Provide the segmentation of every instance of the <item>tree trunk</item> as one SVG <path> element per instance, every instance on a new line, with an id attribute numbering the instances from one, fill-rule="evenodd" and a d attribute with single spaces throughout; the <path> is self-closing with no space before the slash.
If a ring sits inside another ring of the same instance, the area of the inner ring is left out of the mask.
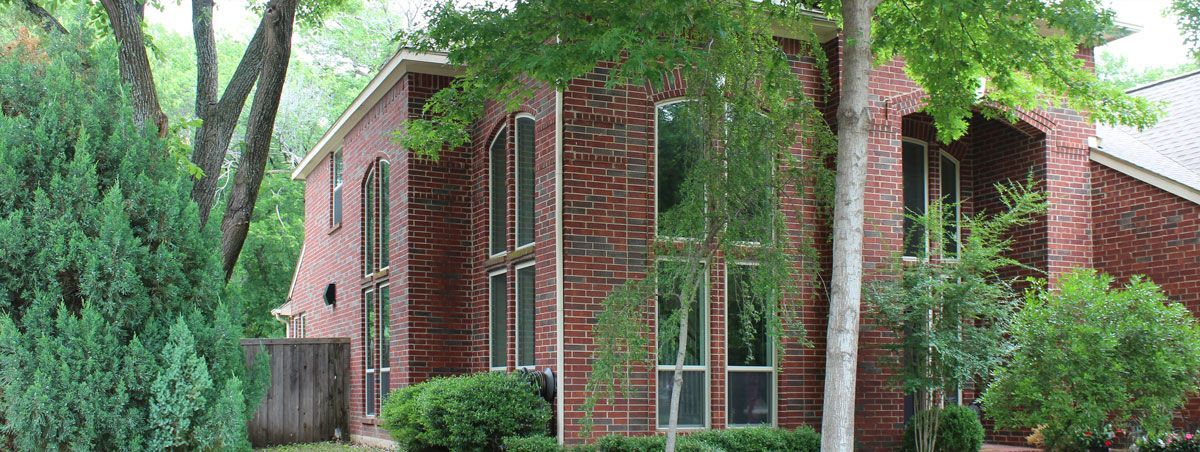
<path id="1" fill-rule="evenodd" d="M 154 125 L 160 137 L 165 137 L 167 132 L 167 119 L 160 106 L 145 46 L 145 41 L 141 25 L 145 5 L 134 0 L 100 0 L 109 18 L 113 33 L 119 46 L 118 51 L 119 69 L 123 80 L 130 85 L 135 122 L 141 126 Z"/>
<path id="2" fill-rule="evenodd" d="M 216 200 L 216 188 L 231 139 L 249 94 L 253 89 L 263 67 L 264 35 L 268 17 L 264 16 L 220 99 L 216 100 L 216 78 L 202 75 L 205 71 L 215 75 L 218 67 L 214 49 L 202 56 L 200 49 L 206 46 L 200 41 L 212 39 L 211 20 L 206 24 L 194 18 L 194 31 L 197 48 L 197 68 L 198 76 L 196 116 L 204 121 L 196 131 L 193 142 L 192 160 L 204 174 L 193 183 L 192 197 L 199 207 L 201 228 L 206 224 L 212 207 Z M 197 0 L 197 3 L 206 1 L 209 6 L 207 11 L 211 12 L 211 0 Z M 207 31 L 202 31 L 200 26 L 207 25 Z M 195 3 L 193 15 L 197 13 Z"/>
<path id="3" fill-rule="evenodd" d="M 823 451 L 851 451 L 854 447 L 854 424 L 856 377 L 861 292 L 863 272 L 862 267 L 867 150 L 870 127 L 868 80 L 872 62 L 870 35 L 871 15 L 877 0 L 845 0 L 842 9 L 846 45 L 843 56 L 844 69 L 841 75 L 840 100 L 837 116 L 838 146 L 834 215 L 833 265 L 831 279 L 831 295 L 827 334 L 826 367 L 821 447 Z"/>
<path id="4" fill-rule="evenodd" d="M 272 0 L 266 7 L 263 23 L 265 41 L 261 72 L 248 119 L 247 136 L 244 150 L 237 166 L 236 174 L 221 227 L 221 239 L 222 259 L 226 280 L 230 278 L 245 239 L 269 154 L 273 128 L 283 88 L 290 56 L 291 40 L 297 0 Z"/>
<path id="5" fill-rule="evenodd" d="M 688 320 L 691 308 L 698 302 L 698 292 L 702 282 L 707 275 L 707 271 L 700 271 L 705 267 L 701 265 L 702 259 L 697 256 L 689 260 L 686 281 L 680 295 L 679 326 L 676 360 L 672 378 L 673 383 L 669 408 L 668 428 L 665 448 L 665 452 L 674 452 L 677 438 L 679 408 L 687 348 Z"/>

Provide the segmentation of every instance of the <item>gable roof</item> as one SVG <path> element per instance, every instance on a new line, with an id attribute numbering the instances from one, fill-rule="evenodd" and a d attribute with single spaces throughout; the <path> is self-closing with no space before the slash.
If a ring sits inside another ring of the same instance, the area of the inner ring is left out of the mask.
<path id="1" fill-rule="evenodd" d="M 1100 139 L 1100 146 L 1092 149 L 1091 156 L 1093 160 L 1192 201 L 1200 204 L 1200 70 L 1128 90 L 1130 93 L 1150 100 L 1167 102 L 1165 114 L 1155 126 L 1140 131 L 1131 127 L 1097 126 L 1097 135 Z"/>
<path id="2" fill-rule="evenodd" d="M 415 72 L 439 75 L 454 75 L 458 72 L 457 68 L 449 64 L 445 53 L 421 53 L 405 49 L 401 49 L 390 58 L 350 105 L 324 134 L 313 148 L 309 150 L 292 175 L 292 180 L 304 180 L 322 159 L 340 147 L 345 136 L 407 72 Z"/>

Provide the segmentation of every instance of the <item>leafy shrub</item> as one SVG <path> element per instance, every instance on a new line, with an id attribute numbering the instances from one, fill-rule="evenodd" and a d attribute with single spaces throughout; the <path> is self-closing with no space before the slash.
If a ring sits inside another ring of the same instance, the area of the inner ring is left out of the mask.
<path id="1" fill-rule="evenodd" d="M 810 427 L 805 426 L 792 430 L 764 427 L 758 427 L 718 430 L 704 430 L 679 436 L 677 451 L 713 451 L 736 452 L 776 451 L 799 452 L 815 452 L 820 450 L 820 435 Z M 596 452 L 661 452 L 665 446 L 665 436 L 635 436 L 609 435 L 599 439 L 593 446 Z"/>
<path id="2" fill-rule="evenodd" d="M 36 38 L 0 58 L 0 338 L 0 428 L 12 440 L 0 437 L 0 450 L 218 450 L 247 449 L 245 421 L 257 406 L 266 383 L 267 360 L 258 359 L 254 371 L 248 371 L 240 344 L 242 311 L 237 298 L 221 300 L 222 277 L 216 228 L 201 228 L 197 209 L 190 196 L 192 180 L 180 169 L 187 153 L 174 134 L 166 139 L 136 124 L 115 62 L 117 53 L 112 43 L 78 35 Z"/>
<path id="3" fill-rule="evenodd" d="M 946 452 L 976 452 L 981 450 L 985 434 L 981 421 L 973 409 L 965 406 L 949 405 L 939 410 L 938 430 L 936 434 L 935 447 L 937 451 Z M 915 450 L 914 418 L 907 422 L 905 428 L 902 447 L 904 452 L 910 452 Z"/>
<path id="4" fill-rule="evenodd" d="M 820 435 L 810 427 L 805 426 L 792 430 L 764 427 L 756 427 L 721 430 L 706 430 L 690 434 L 685 437 L 704 444 L 714 446 L 728 452 L 773 450 L 771 451 L 796 451 L 801 452 L 816 451 L 820 449 Z"/>
<path id="5" fill-rule="evenodd" d="M 549 404 L 535 393 L 535 389 L 528 381 L 517 376 L 491 372 L 435 379 L 395 391 L 385 403 L 381 413 L 383 426 L 401 446 L 409 450 L 417 450 L 430 447 L 442 447 L 454 450 L 498 449 L 504 437 L 544 435 L 549 432 L 548 426 L 551 416 Z"/>
<path id="6" fill-rule="evenodd" d="M 1172 411 L 1181 406 L 1189 393 L 1196 389 L 1200 367 L 1200 329 L 1193 315 L 1182 305 L 1170 301 L 1154 283 L 1134 276 L 1124 288 L 1112 289 L 1113 278 L 1088 270 L 1079 270 L 1061 277 L 1054 292 L 1040 286 L 1027 295 L 1026 305 L 1016 317 L 1011 333 L 1017 346 L 983 396 L 985 412 L 1001 428 L 1029 428 L 1044 424 L 1042 431 L 1048 448 L 1070 447 L 1080 433 L 1109 422 L 1124 426 L 1139 421 L 1144 431 L 1155 432 L 1167 430 Z"/>
<path id="7" fill-rule="evenodd" d="M 559 452 L 565 449 L 557 443 L 557 438 L 543 435 L 537 435 L 525 437 L 505 437 L 503 440 L 503 447 L 506 452 Z"/>
<path id="8" fill-rule="evenodd" d="M 1200 432 L 1189 432 L 1183 433 L 1172 432 L 1168 433 L 1149 436 L 1138 439 L 1136 442 L 1139 451 L 1146 452 L 1200 452 Z"/>

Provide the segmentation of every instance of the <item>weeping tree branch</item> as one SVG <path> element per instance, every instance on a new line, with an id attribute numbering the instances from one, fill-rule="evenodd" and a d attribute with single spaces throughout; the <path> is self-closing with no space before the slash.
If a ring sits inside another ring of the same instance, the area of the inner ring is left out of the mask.
<path id="1" fill-rule="evenodd" d="M 297 0 L 272 0 L 267 6 L 261 27 L 264 41 L 260 76 L 249 115 L 245 148 L 237 167 L 234 183 L 227 203 L 225 215 L 221 225 L 221 243 L 223 265 L 227 281 L 231 275 L 248 231 L 249 225 L 269 154 L 274 124 L 283 88 L 290 55 L 292 34 L 297 4 Z"/>
<path id="2" fill-rule="evenodd" d="M 119 70 L 123 80 L 130 85 L 134 119 L 136 123 L 143 126 L 154 124 L 160 137 L 166 137 L 168 121 L 160 106 L 146 49 L 144 35 L 141 27 L 144 11 L 144 4 L 134 0 L 100 0 L 108 17 L 115 38 L 118 44 L 118 56 Z"/>
<path id="3" fill-rule="evenodd" d="M 215 54 L 215 46 L 211 45 L 213 35 L 211 22 L 212 0 L 197 0 L 193 3 L 194 31 L 197 49 L 198 78 L 196 112 L 202 123 L 194 135 L 192 160 L 203 172 L 203 176 L 193 183 L 192 199 L 198 203 L 201 225 L 206 224 L 217 193 L 217 184 L 230 142 L 247 99 L 263 69 L 265 32 L 269 16 L 265 15 L 247 47 L 239 64 L 219 100 L 216 95 L 217 60 Z M 197 13 L 197 4 L 207 4 L 199 12 L 209 14 L 205 23 Z M 210 43 L 205 46 L 202 41 Z M 210 73 L 211 77 L 203 74 Z"/>

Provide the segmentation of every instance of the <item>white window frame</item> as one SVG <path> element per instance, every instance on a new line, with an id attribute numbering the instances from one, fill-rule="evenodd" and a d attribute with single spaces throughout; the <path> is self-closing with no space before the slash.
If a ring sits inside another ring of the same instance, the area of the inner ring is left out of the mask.
<path id="1" fill-rule="evenodd" d="M 492 300 L 494 289 L 491 280 L 495 276 L 508 273 L 508 268 L 501 268 L 489 272 L 487 281 L 488 289 L 488 359 L 489 370 L 502 372 L 507 370 L 508 337 L 506 324 L 504 341 L 505 355 L 505 366 L 493 366 L 492 359 L 494 349 L 493 344 L 494 342 L 495 332 L 492 327 L 495 314 L 493 309 Z M 505 291 L 505 302 L 506 308 L 509 303 L 507 296 L 508 282 L 507 276 L 502 290 Z M 507 322 L 507 317 L 504 322 Z"/>
<path id="2" fill-rule="evenodd" d="M 390 181 L 392 170 L 390 163 L 387 159 L 377 158 L 374 167 L 376 175 L 376 196 L 378 201 L 375 211 L 378 232 L 375 245 L 378 250 L 375 260 L 376 266 L 380 268 L 374 273 L 386 274 L 390 268 L 391 258 L 390 253 L 391 233 L 384 230 L 384 223 L 390 229 L 391 223 L 390 218 L 385 219 L 385 215 L 381 208 L 386 202 L 388 206 L 386 216 L 390 217 L 391 213 L 390 199 Z M 380 170 L 384 164 L 388 167 L 387 182 L 383 178 L 383 174 Z M 386 245 L 381 242 L 386 231 L 389 240 Z M 388 265 L 380 266 L 386 254 Z M 384 191 L 385 181 L 387 186 L 387 191 Z"/>
<path id="3" fill-rule="evenodd" d="M 330 225 L 331 230 L 340 228 L 344 220 L 344 213 L 345 203 L 343 198 L 345 181 L 344 172 L 344 156 L 342 148 L 338 148 L 331 156 L 330 162 L 331 166 L 331 184 Z M 337 213 L 337 221 L 334 221 L 335 215 L 334 215 L 335 210 Z M 338 163 L 342 163 L 340 171 Z"/>
<path id="4" fill-rule="evenodd" d="M 955 185 L 954 189 L 956 196 L 957 202 L 954 207 L 955 211 L 955 232 L 954 237 L 957 243 L 956 252 L 954 256 L 942 256 L 941 259 L 951 261 L 957 261 L 961 255 L 962 241 L 962 215 L 961 206 L 962 200 L 961 161 L 946 151 L 941 149 L 940 154 L 943 158 L 951 160 L 954 164 L 955 172 Z M 939 158 L 939 183 L 940 197 L 944 199 L 946 196 L 945 187 L 941 187 L 941 178 L 945 170 Z"/>
<path id="5" fill-rule="evenodd" d="M 496 178 L 493 172 L 492 149 L 501 134 L 507 133 L 507 124 L 499 127 L 493 134 L 485 151 L 487 155 L 488 215 L 487 227 L 488 245 L 488 256 L 492 258 L 506 255 L 508 251 L 507 237 L 502 250 L 496 254 L 491 251 L 497 247 L 492 238 L 495 225 L 492 224 L 495 207 L 492 198 Z M 507 189 L 507 174 L 508 170 L 507 161 L 505 163 L 505 171 L 501 178 L 504 184 L 504 198 L 506 203 L 509 196 Z M 505 215 L 505 220 L 507 223 L 509 215 Z M 505 153 L 506 160 L 508 153 L 506 148 Z M 507 236 L 506 228 L 500 228 L 504 229 Z"/>
<path id="6" fill-rule="evenodd" d="M 753 261 L 736 260 L 727 262 L 724 277 L 725 296 L 724 300 L 725 306 L 725 342 L 724 346 L 726 357 L 725 385 L 726 389 L 725 400 L 725 411 L 727 422 L 727 428 L 745 428 L 767 426 L 776 427 L 778 423 L 778 391 L 779 387 L 778 376 L 778 366 L 776 365 L 775 342 L 769 336 L 767 343 L 767 353 L 771 364 L 767 366 L 736 366 L 728 365 L 730 348 L 729 344 L 731 328 L 728 323 L 730 318 L 729 311 L 731 296 L 730 274 L 729 267 L 734 266 L 759 266 L 759 262 Z M 754 373 L 770 373 L 772 382 L 771 399 L 771 422 L 767 424 L 734 424 L 728 421 L 730 404 L 729 392 L 732 388 L 729 376 L 731 372 Z"/>
<path id="7" fill-rule="evenodd" d="M 928 213 L 930 192 L 929 187 L 929 144 L 923 140 L 907 137 L 902 137 L 900 161 L 901 171 L 901 205 L 903 214 L 907 217 L 908 213 L 904 205 L 903 192 L 904 187 L 903 172 L 903 143 L 906 142 L 920 145 L 925 151 L 922 153 L 924 166 L 923 177 L 924 197 L 923 195 L 924 209 L 926 214 Z M 906 251 L 907 231 L 903 231 L 903 218 L 901 222 L 902 235 L 901 246 L 902 260 L 915 262 L 920 259 L 916 256 L 907 255 Z M 928 258 L 929 242 L 929 231 L 925 229 L 925 242 L 924 247 L 926 251 L 926 259 Z"/>
<path id="8" fill-rule="evenodd" d="M 701 263 L 704 267 L 704 283 L 702 295 L 698 301 L 703 303 L 698 308 L 701 315 L 699 322 L 705 332 L 702 341 L 704 361 L 704 365 L 683 365 L 683 372 L 704 371 L 704 392 L 704 425 L 698 426 L 678 426 L 679 431 L 694 431 L 706 429 L 711 426 L 712 407 L 711 380 L 711 329 L 709 314 L 711 291 L 711 265 L 708 261 Z M 670 426 L 658 424 L 659 402 L 659 373 L 663 371 L 675 371 L 675 364 L 658 364 L 658 358 L 657 354 L 661 352 L 658 347 L 659 320 L 659 308 L 657 286 L 657 281 L 655 285 L 654 314 L 655 359 L 654 382 L 654 391 L 655 409 L 653 415 L 657 431 L 666 431 Z M 687 262 L 684 258 L 660 257 L 655 260 L 655 265 L 664 262 Z"/>
<path id="9" fill-rule="evenodd" d="M 519 369 L 534 369 L 537 367 L 536 360 L 536 274 L 535 260 L 532 259 L 516 265 L 513 271 L 514 274 L 513 283 L 515 295 L 514 300 L 515 309 L 513 311 L 514 327 L 514 368 Z M 534 267 L 534 284 L 535 288 L 533 304 L 535 308 L 534 313 L 535 336 L 534 339 L 534 362 L 524 365 L 520 362 L 521 348 L 521 324 L 520 319 L 521 305 L 520 288 L 520 273 L 523 269 Z"/>
<path id="10" fill-rule="evenodd" d="M 653 155 L 653 164 L 651 170 L 653 177 L 653 184 L 651 188 L 654 194 L 653 215 L 653 230 L 656 237 L 663 238 L 677 242 L 684 242 L 697 239 L 686 237 L 672 237 L 659 235 L 659 213 L 658 209 L 659 201 L 658 179 L 659 155 L 659 118 L 658 111 L 662 108 L 672 105 L 687 102 L 695 102 L 692 100 L 680 97 L 666 100 L 655 103 L 654 108 L 654 132 Z"/>
<path id="11" fill-rule="evenodd" d="M 512 136 L 514 162 L 513 177 L 516 197 L 514 197 L 515 207 L 513 226 L 513 231 L 514 243 L 517 244 L 515 250 L 522 250 L 533 246 L 537 243 L 536 232 L 536 200 L 534 203 L 535 211 L 533 212 L 534 218 L 534 223 L 533 240 L 526 244 L 520 245 L 520 218 L 521 206 L 519 189 L 521 181 L 520 176 L 520 167 L 521 163 L 519 145 L 520 128 L 519 119 L 528 119 L 534 122 L 534 133 L 536 130 L 536 119 L 533 115 L 526 113 L 521 113 L 514 116 L 513 123 L 513 128 L 514 132 Z M 536 182 L 536 166 L 535 164 L 533 180 L 535 198 L 537 193 Z M 534 153 L 536 162 L 536 136 L 534 136 Z"/>

